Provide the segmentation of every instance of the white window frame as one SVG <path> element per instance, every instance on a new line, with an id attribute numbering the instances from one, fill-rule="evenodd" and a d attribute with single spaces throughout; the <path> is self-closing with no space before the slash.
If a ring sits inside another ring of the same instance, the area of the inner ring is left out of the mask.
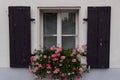
<path id="1" fill-rule="evenodd" d="M 57 36 L 57 46 L 61 46 L 60 47 L 62 46 L 62 41 L 61 43 L 62 39 L 61 40 L 62 36 L 75 36 L 75 46 L 76 48 L 79 44 L 79 17 L 80 7 L 38 7 L 38 24 L 39 22 L 38 26 L 37 30 L 38 28 L 38 45 L 39 43 L 38 48 L 41 47 L 43 48 L 43 36 L 44 38 L 43 34 L 44 36 L 43 31 L 43 12 L 56 12 L 57 10 L 57 35 L 51 35 L 53 36 Z M 77 11 L 76 14 L 76 19 L 75 17 L 76 21 L 75 19 L 76 24 L 75 27 L 76 31 L 75 29 L 75 35 L 70 35 L 64 34 L 66 35 L 61 35 L 62 31 L 61 32 L 62 28 L 61 30 L 62 27 L 60 21 L 61 23 L 60 11 L 64 11 L 62 10 L 67 11 L 67 10 L 70 11 Z"/>

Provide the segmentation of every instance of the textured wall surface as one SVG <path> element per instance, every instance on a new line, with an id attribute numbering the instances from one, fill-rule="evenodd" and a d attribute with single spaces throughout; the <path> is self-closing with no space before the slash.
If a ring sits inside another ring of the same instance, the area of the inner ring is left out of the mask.
<path id="1" fill-rule="evenodd" d="M 91 72 L 89 73 L 84 74 L 83 78 L 79 80 L 120 80 L 120 69 L 94 69 L 89 71 Z M 0 68 L 0 80 L 34 80 L 32 75 L 28 73 L 28 70 L 26 69 L 21 69 L 15 68 L 17 69 L 9 68 Z M 50 80 L 48 79 L 43 79 L 46 80 Z"/>

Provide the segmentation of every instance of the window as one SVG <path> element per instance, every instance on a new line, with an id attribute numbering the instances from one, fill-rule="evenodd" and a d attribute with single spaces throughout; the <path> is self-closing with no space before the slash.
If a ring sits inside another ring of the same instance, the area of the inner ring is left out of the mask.
<path id="1" fill-rule="evenodd" d="M 78 42 L 78 27 L 77 22 L 78 24 L 78 10 L 40 10 L 40 16 L 41 14 L 40 19 L 41 23 L 40 28 L 40 45 L 44 48 L 48 48 L 53 45 L 60 46 L 64 48 L 65 49 L 71 48 L 75 48 Z"/>

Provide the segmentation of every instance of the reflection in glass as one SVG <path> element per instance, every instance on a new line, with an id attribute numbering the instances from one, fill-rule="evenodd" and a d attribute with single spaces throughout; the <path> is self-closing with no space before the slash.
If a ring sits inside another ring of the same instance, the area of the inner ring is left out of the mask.
<path id="1" fill-rule="evenodd" d="M 48 37 L 44 37 L 44 46 L 43 44 L 44 48 L 45 49 L 46 49 L 52 46 L 57 44 L 57 38 L 52 36 L 53 37 L 49 36 L 46 36 Z"/>
<path id="2" fill-rule="evenodd" d="M 56 34 L 57 32 L 57 13 L 44 13 L 43 16 L 43 22 L 44 34 Z"/>
<path id="3" fill-rule="evenodd" d="M 75 48 L 75 37 L 71 36 L 73 37 L 69 37 L 63 36 L 62 39 L 62 47 L 65 49 Z"/>
<path id="4" fill-rule="evenodd" d="M 62 34 L 75 34 L 75 13 L 71 12 L 72 13 L 68 12 L 63 12 L 61 16 L 62 16 Z"/>

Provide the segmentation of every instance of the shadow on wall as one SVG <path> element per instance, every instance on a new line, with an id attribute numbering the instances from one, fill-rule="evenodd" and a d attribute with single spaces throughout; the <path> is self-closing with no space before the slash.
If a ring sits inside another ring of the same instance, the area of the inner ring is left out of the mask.
<path id="1" fill-rule="evenodd" d="M 80 80 L 120 80 L 120 69 L 93 69 L 89 71 L 91 72 L 90 73 L 86 73 L 84 74 L 82 79 Z M 28 71 L 28 69 L 14 68 L 0 68 L 0 80 L 34 80 L 32 74 L 31 75 Z M 43 80 L 47 80 L 49 79 L 45 79 Z"/>

